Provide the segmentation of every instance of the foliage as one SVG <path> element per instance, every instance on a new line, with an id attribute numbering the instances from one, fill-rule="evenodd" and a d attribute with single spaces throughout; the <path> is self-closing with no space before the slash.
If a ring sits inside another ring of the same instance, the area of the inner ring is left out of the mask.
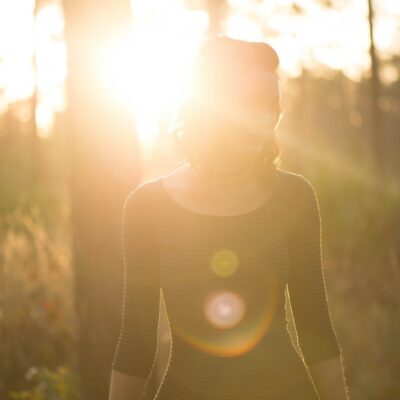
<path id="1" fill-rule="evenodd" d="M 0 359 L 4 360 L 2 364 L 4 378 L 8 387 L 19 388 L 25 384 L 20 379 L 32 365 L 45 365 L 53 368 L 57 365 L 72 365 L 76 360 L 76 321 L 73 307 L 72 278 L 69 253 L 67 249 L 68 238 L 60 232 L 58 238 L 52 238 L 46 229 L 38 208 L 33 206 L 30 213 L 23 213 L 18 209 L 0 219 L 1 300 L 2 344 L 0 348 Z M 1 387 L 2 392 L 7 388 Z"/>
<path id="2" fill-rule="evenodd" d="M 42 368 L 31 367 L 26 375 L 27 379 L 35 383 L 35 387 L 29 390 L 15 391 L 10 392 L 11 399 L 18 400 L 79 400 L 83 399 L 79 376 L 73 371 L 65 367 L 59 367 L 54 371 L 42 367 Z"/>
<path id="3" fill-rule="evenodd" d="M 397 292 L 400 285 L 400 209 L 400 188 L 398 183 L 383 179 L 378 185 L 367 167 L 344 160 L 341 162 L 351 166 L 346 173 L 334 173 L 321 164 L 313 164 L 313 174 L 308 176 L 317 190 L 321 210 L 324 265 L 332 317 L 342 349 L 346 376 L 352 399 L 389 399 L 400 398 L 400 385 L 397 374 L 400 369 L 400 353 L 398 313 L 400 306 L 400 297 Z"/>

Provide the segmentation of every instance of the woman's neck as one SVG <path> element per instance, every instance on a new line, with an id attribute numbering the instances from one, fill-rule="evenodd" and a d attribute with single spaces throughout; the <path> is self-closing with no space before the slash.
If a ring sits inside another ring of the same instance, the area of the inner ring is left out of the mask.
<path id="1" fill-rule="evenodd" d="M 196 189 L 203 192 L 220 192 L 222 191 L 230 193 L 241 192 L 245 189 L 260 185 L 262 181 L 264 164 L 260 165 L 264 162 L 257 159 L 247 164 L 248 165 L 239 171 L 227 172 L 214 172 L 208 169 L 203 169 L 189 164 L 188 170 L 190 179 L 192 184 L 195 185 Z"/>

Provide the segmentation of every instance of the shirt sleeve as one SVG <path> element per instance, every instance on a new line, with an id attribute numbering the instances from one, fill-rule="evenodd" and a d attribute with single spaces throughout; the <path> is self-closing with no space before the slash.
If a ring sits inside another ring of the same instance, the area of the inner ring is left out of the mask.
<path id="1" fill-rule="evenodd" d="M 160 295 L 160 284 L 157 259 L 157 253 L 155 248 L 149 208 L 145 196 L 145 184 L 139 186 L 130 193 L 125 201 L 122 214 L 122 247 L 124 274 L 124 282 L 122 308 L 122 322 L 119 336 L 113 356 L 112 369 L 128 374 L 143 377 L 148 377 L 155 361 L 157 347 Z"/>
<path id="2" fill-rule="evenodd" d="M 297 211 L 289 232 L 290 268 L 288 283 L 288 292 L 299 343 L 305 363 L 309 365 L 342 354 L 338 343 L 336 333 L 332 325 L 328 304 L 322 264 L 322 255 L 321 222 L 318 202 L 313 185 L 300 174 L 300 185 L 293 196 L 297 203 Z"/>

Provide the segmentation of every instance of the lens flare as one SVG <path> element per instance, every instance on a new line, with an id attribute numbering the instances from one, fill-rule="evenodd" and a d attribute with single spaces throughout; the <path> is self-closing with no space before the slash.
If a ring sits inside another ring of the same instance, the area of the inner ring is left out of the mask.
<path id="1" fill-rule="evenodd" d="M 262 304 L 258 302 L 257 311 L 253 308 L 254 299 L 252 294 L 238 291 L 231 287 L 227 286 L 207 292 L 202 299 L 199 299 L 199 309 L 193 309 L 193 312 L 202 312 L 204 318 L 200 325 L 192 326 L 192 319 L 188 316 L 184 319 L 171 315 L 169 322 L 172 335 L 178 337 L 194 349 L 221 357 L 239 357 L 251 351 L 268 336 L 276 312 L 279 295 L 279 289 L 276 279 L 272 278 L 265 282 Z"/>
<path id="2" fill-rule="evenodd" d="M 237 324 L 243 317 L 246 308 L 243 299 L 236 293 L 228 291 L 222 291 L 218 293 L 213 293 L 209 295 L 205 302 L 204 312 L 208 321 L 216 327 L 224 329 L 229 328 Z"/>
<path id="3" fill-rule="evenodd" d="M 210 264 L 211 269 L 215 274 L 220 276 L 225 277 L 229 276 L 235 273 L 238 268 L 239 263 L 239 259 L 235 253 L 228 249 L 222 249 L 213 254 L 211 259 Z"/>

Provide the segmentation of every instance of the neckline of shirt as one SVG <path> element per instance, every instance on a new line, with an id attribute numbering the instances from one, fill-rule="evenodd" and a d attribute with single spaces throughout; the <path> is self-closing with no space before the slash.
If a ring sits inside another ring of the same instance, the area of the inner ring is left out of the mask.
<path id="1" fill-rule="evenodd" d="M 258 214 L 264 211 L 276 197 L 280 186 L 281 176 L 279 169 L 277 169 L 274 184 L 273 190 L 270 196 L 260 205 L 254 209 L 248 211 L 244 213 L 237 214 L 231 215 L 221 215 L 200 213 L 189 209 L 176 201 L 172 198 L 166 189 L 164 182 L 164 177 L 160 177 L 157 181 L 159 185 L 161 193 L 167 200 L 171 204 L 178 210 L 184 212 L 189 215 L 206 219 L 220 219 L 218 220 L 227 219 L 235 219 L 239 218 L 250 217 Z"/>

